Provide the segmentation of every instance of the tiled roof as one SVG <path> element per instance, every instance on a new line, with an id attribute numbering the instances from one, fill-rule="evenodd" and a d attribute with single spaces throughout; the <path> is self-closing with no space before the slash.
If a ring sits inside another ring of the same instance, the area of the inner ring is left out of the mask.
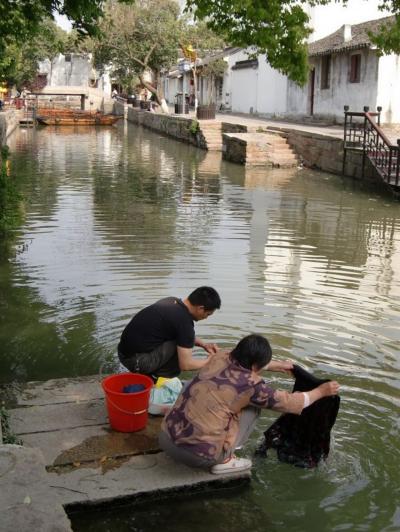
<path id="1" fill-rule="evenodd" d="M 213 61 L 217 59 L 223 59 L 223 58 L 234 54 L 244 49 L 237 47 L 227 47 L 220 51 L 207 56 L 206 56 L 200 60 L 203 65 L 207 64 L 211 61 Z"/>
<path id="2" fill-rule="evenodd" d="M 348 50 L 366 47 L 370 47 L 372 44 L 367 32 L 378 33 L 381 27 L 393 24 L 395 20 L 395 16 L 390 16 L 379 19 L 377 19 L 354 25 L 351 25 L 351 39 L 347 41 L 344 40 L 344 30 L 345 26 L 343 26 L 333 33 L 326 37 L 309 44 L 308 51 L 310 56 L 323 55 L 342 52 Z"/>

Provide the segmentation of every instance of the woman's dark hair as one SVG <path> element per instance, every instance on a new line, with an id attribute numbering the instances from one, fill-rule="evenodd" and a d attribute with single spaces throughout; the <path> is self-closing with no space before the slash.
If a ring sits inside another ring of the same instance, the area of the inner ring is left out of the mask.
<path id="1" fill-rule="evenodd" d="M 243 367 L 251 370 L 254 364 L 258 370 L 268 364 L 272 356 L 272 349 L 267 339 L 260 335 L 252 334 L 241 339 L 231 353 L 231 357 L 238 362 Z"/>
<path id="2" fill-rule="evenodd" d="M 197 288 L 188 296 L 188 299 L 192 305 L 197 306 L 204 306 L 204 310 L 212 310 L 219 309 L 221 305 L 221 300 L 219 295 L 216 290 L 211 287 L 205 286 Z"/>

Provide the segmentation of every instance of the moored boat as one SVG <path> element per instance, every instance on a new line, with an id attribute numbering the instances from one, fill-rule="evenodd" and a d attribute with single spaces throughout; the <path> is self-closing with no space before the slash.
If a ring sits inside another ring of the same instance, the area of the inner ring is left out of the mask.
<path id="1" fill-rule="evenodd" d="M 40 107 L 36 109 L 36 116 L 48 118 L 49 117 L 68 118 L 74 116 L 80 116 L 78 117 L 87 116 L 92 116 L 98 113 L 97 111 L 89 111 L 73 109 L 65 108 L 40 108 Z"/>
<path id="2" fill-rule="evenodd" d="M 86 115 L 72 114 L 74 115 L 62 117 L 58 116 L 51 116 L 47 117 L 43 116 L 37 116 L 36 118 L 39 123 L 45 125 L 58 125 L 62 126 L 69 125 L 112 125 L 118 121 L 122 117 L 113 115 L 106 115 L 98 114 Z"/>

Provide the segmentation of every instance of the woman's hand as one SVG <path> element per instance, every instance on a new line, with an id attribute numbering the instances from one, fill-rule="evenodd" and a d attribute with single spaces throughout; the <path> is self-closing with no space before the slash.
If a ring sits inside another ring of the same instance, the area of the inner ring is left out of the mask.
<path id="1" fill-rule="evenodd" d="M 336 381 L 329 381 L 320 385 L 320 386 L 316 389 L 320 391 L 321 397 L 326 397 L 336 395 L 338 394 L 340 387 L 339 383 Z"/>
<path id="2" fill-rule="evenodd" d="M 289 360 L 283 361 L 279 361 L 271 360 L 269 364 L 263 368 L 264 370 L 276 372 L 280 372 L 287 373 L 291 374 L 293 369 L 293 362 Z"/>

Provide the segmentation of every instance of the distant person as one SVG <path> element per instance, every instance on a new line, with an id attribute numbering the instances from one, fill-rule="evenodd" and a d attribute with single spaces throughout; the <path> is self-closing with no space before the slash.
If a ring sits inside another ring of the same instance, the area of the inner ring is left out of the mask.
<path id="1" fill-rule="evenodd" d="M 2 99 L 0 97 L 0 111 L 4 110 L 3 109 L 4 103 Z"/>
<path id="2" fill-rule="evenodd" d="M 254 428 L 262 408 L 300 415 L 302 410 L 321 398 L 338 394 L 339 384 L 333 381 L 326 382 L 308 392 L 298 392 L 290 393 L 280 390 L 275 390 L 265 383 L 260 374 L 262 370 L 289 372 L 293 369 L 293 363 L 289 361 L 271 361 L 272 352 L 269 342 L 262 336 L 253 334 L 245 337 L 230 351 L 219 351 L 211 357 L 198 374 L 181 392 L 173 407 L 163 420 L 159 440 L 161 448 L 175 460 L 189 466 L 209 469 L 214 474 L 222 474 L 243 471 L 251 468 L 251 460 L 234 456 L 235 450 L 246 442 Z"/>
<path id="3" fill-rule="evenodd" d="M 194 322 L 208 318 L 215 310 L 220 308 L 221 302 L 220 297 L 214 288 L 203 286 L 196 289 L 186 298 L 182 300 L 176 297 L 169 297 L 162 299 L 138 312 L 131 320 L 123 331 L 118 347 L 118 355 L 121 362 L 129 371 L 149 375 L 155 380 L 159 377 L 174 377 L 179 375 L 181 371 L 201 369 L 206 363 L 208 359 L 197 359 L 193 357 L 192 348 L 196 346 L 203 348 L 210 358 L 218 349 L 217 344 L 207 343 L 195 337 Z"/>
<path id="4" fill-rule="evenodd" d="M 113 89 L 111 96 L 112 98 L 116 98 L 118 95 L 118 91 L 115 89 Z"/>

